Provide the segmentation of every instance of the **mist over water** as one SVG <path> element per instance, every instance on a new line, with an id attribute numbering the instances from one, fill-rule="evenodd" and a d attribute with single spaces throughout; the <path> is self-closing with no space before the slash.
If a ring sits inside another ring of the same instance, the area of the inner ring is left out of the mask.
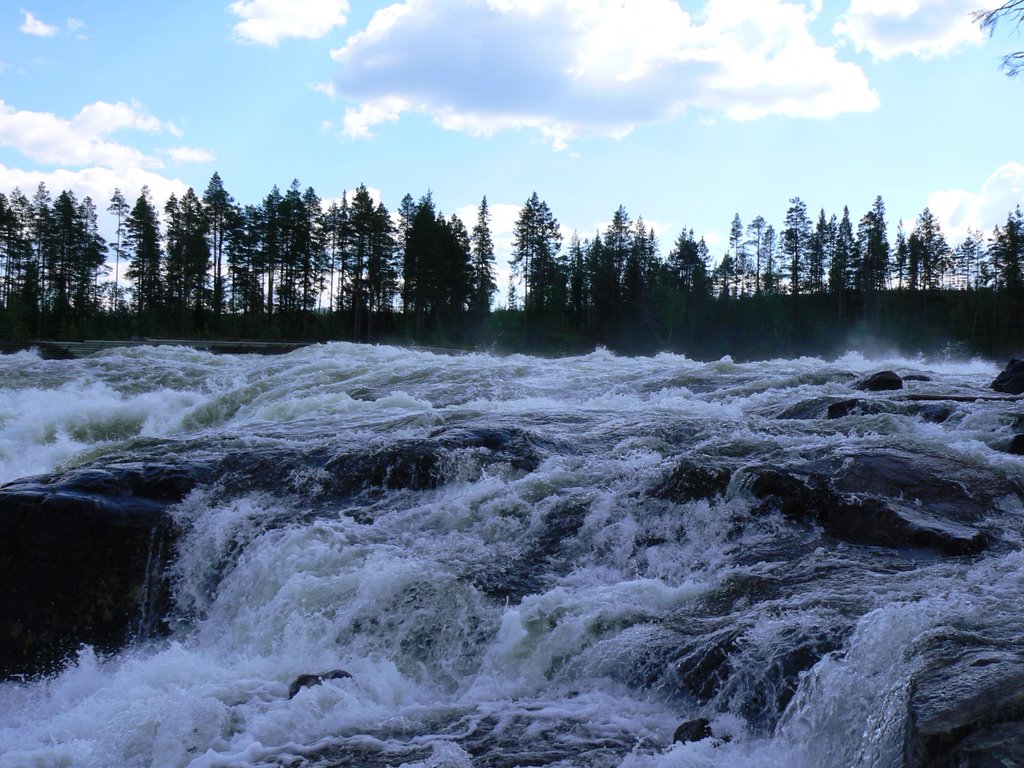
<path id="1" fill-rule="evenodd" d="M 1022 480 L 1021 459 L 1003 452 L 1021 414 L 1005 402 L 962 402 L 939 422 L 896 407 L 830 420 L 821 416 L 829 403 L 857 396 L 851 385 L 862 375 L 884 369 L 927 376 L 913 391 L 951 395 L 979 393 L 1000 369 L 991 362 L 866 357 L 701 363 L 676 355 L 631 359 L 601 351 L 569 359 L 436 354 L 397 348 L 330 344 L 278 357 L 219 356 L 175 347 L 112 350 L 78 361 L 44 361 L 29 352 L 0 358 L 0 482 L 106 460 L 204 460 L 229 456 L 240 468 L 196 489 L 171 512 L 184 530 L 172 570 L 172 633 L 105 658 L 84 647 L 62 673 L 48 679 L 0 684 L 0 766 L 502 766 L 531 765 L 655 768 L 711 766 L 901 766 L 909 683 L 919 664 L 918 648 L 953 625 L 1008 638 L 1024 636 L 1024 557 L 1012 526 L 1003 545 L 971 558 L 853 545 L 757 509 L 743 479 L 743 467 L 894 447 L 949 457 L 1011 479 Z M 683 458 L 734 472 L 724 492 L 683 502 L 658 492 Z M 681 721 L 704 716 L 718 739 L 672 745 L 672 732 Z M 439 458 L 430 482 L 401 482 L 396 467 L 421 454 Z M 295 677 L 334 669 L 352 674 L 287 695 Z M 355 468 L 381 467 L 379 483 L 345 475 Z M 371 463 L 394 454 L 396 465 Z"/>

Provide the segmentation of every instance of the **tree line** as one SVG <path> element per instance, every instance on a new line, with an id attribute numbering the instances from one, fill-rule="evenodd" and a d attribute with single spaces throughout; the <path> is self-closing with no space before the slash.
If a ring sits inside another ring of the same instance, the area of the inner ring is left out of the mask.
<path id="1" fill-rule="evenodd" d="M 109 242 L 98 233 L 96 202 L 66 189 L 54 199 L 42 183 L 31 198 L 18 190 L 0 196 L 0 336 L 8 339 L 153 336 L 379 341 L 556 352 L 581 351 L 599 344 L 624 352 L 682 351 L 698 357 L 726 353 L 742 356 L 837 351 L 873 334 L 918 348 L 953 341 L 981 351 L 1003 351 L 1021 343 L 1024 312 L 1024 217 L 1019 206 L 988 234 L 972 230 L 955 247 L 948 242 L 936 216 L 926 207 L 908 228 L 899 221 L 892 236 L 881 196 L 856 220 L 848 211 L 813 216 L 799 196 L 791 199 L 782 221 L 733 216 L 725 251 L 718 254 L 686 227 L 663 255 L 656 232 L 619 205 L 607 227 L 584 238 L 576 231 L 566 241 L 551 209 L 535 192 L 523 205 L 515 222 L 508 292 L 499 300 L 490 210 L 484 196 L 470 225 L 438 211 L 429 192 L 416 199 L 407 193 L 392 213 L 363 187 L 328 202 L 295 180 L 284 192 L 276 186 L 257 204 L 236 203 L 215 172 L 201 196 L 191 188 L 158 211 L 146 187 L 132 203 L 117 189 L 106 206 L 114 223 Z"/>

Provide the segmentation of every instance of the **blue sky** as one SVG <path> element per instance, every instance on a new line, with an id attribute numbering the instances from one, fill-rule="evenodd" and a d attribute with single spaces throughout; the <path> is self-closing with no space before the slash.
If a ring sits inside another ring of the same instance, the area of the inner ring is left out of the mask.
<path id="1" fill-rule="evenodd" d="M 988 38 L 968 18 L 986 0 L 712 0 L 708 2 L 661 0 L 415 0 L 393 4 L 342 0 L 180 0 L 171 4 L 116 0 L 25 0 L 0 9 L 0 191 L 71 188 L 105 206 L 116 186 L 131 200 L 146 183 L 160 204 L 171 191 L 203 190 L 215 169 L 237 201 L 256 204 L 275 183 L 284 188 L 295 178 L 330 199 L 364 182 L 393 211 L 406 191 L 417 197 L 430 190 L 439 209 L 471 221 L 481 196 L 488 195 L 498 247 L 507 247 L 516 211 L 535 189 L 566 230 L 591 236 L 620 204 L 655 228 L 665 254 L 684 225 L 707 237 L 715 257 L 723 253 L 734 212 L 746 223 L 759 214 L 778 228 L 793 195 L 830 215 L 848 204 L 855 223 L 881 193 L 894 239 L 897 219 L 911 225 L 926 204 L 939 215 L 954 243 L 970 225 L 988 231 L 1024 198 L 1024 78 L 1008 79 L 998 68 L 1001 55 L 1024 46 L 1024 36 L 1005 28 Z"/>

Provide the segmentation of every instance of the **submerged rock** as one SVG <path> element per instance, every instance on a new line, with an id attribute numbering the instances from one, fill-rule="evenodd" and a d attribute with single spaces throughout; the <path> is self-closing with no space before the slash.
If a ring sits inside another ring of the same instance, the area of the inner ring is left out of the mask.
<path id="1" fill-rule="evenodd" d="M 303 688 L 310 687 L 322 684 L 325 680 L 351 678 L 353 676 L 346 671 L 341 669 L 336 669 L 324 673 L 306 674 L 301 675 L 294 680 L 289 687 L 289 700 L 295 697 Z"/>
<path id="2" fill-rule="evenodd" d="M 885 370 L 863 378 L 858 381 L 853 385 L 855 389 L 870 391 L 883 391 L 898 390 L 903 388 L 903 379 L 893 371 Z"/>
<path id="3" fill-rule="evenodd" d="M 680 459 L 668 475 L 652 492 L 655 497 L 682 503 L 705 499 L 709 500 L 725 493 L 733 473 L 732 467 L 723 466 L 713 466 L 684 457 Z"/>
<path id="4" fill-rule="evenodd" d="M 161 621 L 170 599 L 162 574 L 171 557 L 178 530 L 166 509 L 181 499 L 200 481 L 201 468 L 173 465 L 116 465 L 103 469 L 76 469 L 65 473 L 24 479 L 0 487 L 0 568 L 3 574 L 3 588 L 0 592 L 0 679 L 51 672 L 81 645 L 88 644 L 103 652 L 114 651 L 132 639 L 163 632 Z"/>
<path id="5" fill-rule="evenodd" d="M 679 742 L 684 743 L 699 741 L 713 737 L 709 719 L 703 717 L 683 722 L 677 727 L 673 735 L 673 743 Z"/>
<path id="6" fill-rule="evenodd" d="M 952 457 L 908 452 L 895 449 L 881 449 L 875 452 L 848 453 L 781 467 L 760 466 L 747 469 L 751 494 L 791 518 L 818 523 L 833 536 L 853 542 L 886 546 L 921 546 L 956 555 L 971 554 L 985 548 L 989 535 L 978 526 L 1006 497 L 1020 502 L 1020 490 L 987 470 Z"/>
<path id="7" fill-rule="evenodd" d="M 1005 369 L 997 376 L 990 386 L 993 390 L 1004 393 L 1016 395 L 1024 394 L 1024 360 L 1016 358 L 1011 358 Z"/>

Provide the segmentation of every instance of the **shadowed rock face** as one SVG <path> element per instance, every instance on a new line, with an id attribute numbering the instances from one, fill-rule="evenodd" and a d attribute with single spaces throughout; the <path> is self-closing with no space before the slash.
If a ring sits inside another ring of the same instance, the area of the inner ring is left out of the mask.
<path id="1" fill-rule="evenodd" d="M 1024 656 L 1016 639 L 1000 640 L 980 632 L 969 632 L 951 628 L 948 632 L 929 639 L 921 648 L 922 668 L 912 679 L 907 715 L 906 764 L 912 768 L 928 766 L 967 766 L 971 768 L 986 768 L 990 766 L 1024 765 Z"/>
<path id="2" fill-rule="evenodd" d="M 903 380 L 899 375 L 892 371 L 882 371 L 866 377 L 853 384 L 855 389 L 867 391 L 882 391 L 899 390 L 903 388 Z"/>
<path id="3" fill-rule="evenodd" d="M 92 645 L 102 652 L 115 650 L 131 639 L 163 631 L 158 618 L 164 615 L 168 600 L 167 586 L 160 577 L 171 557 L 177 531 L 165 509 L 185 496 L 198 481 L 200 470 L 168 465 L 124 465 L 101 469 L 85 469 L 16 481 L 0 488 L 0 577 L 4 586 L 0 594 L 0 678 L 51 672 L 82 644 Z"/>
<path id="4" fill-rule="evenodd" d="M 1012 358 L 1004 369 L 991 384 L 991 388 L 996 391 L 1015 395 L 1024 394 L 1024 360 Z"/>
<path id="5" fill-rule="evenodd" d="M 917 454 L 884 448 L 872 453 L 851 453 L 777 468 L 762 466 L 749 468 L 749 488 L 755 497 L 767 502 L 764 509 L 778 509 L 789 518 L 819 523 L 831 535 L 849 542 L 898 547 L 928 547 L 950 555 L 974 554 L 985 547 L 990 537 L 980 524 L 999 502 L 1008 497 L 1020 502 L 1020 490 L 967 463 L 938 455 Z"/>

